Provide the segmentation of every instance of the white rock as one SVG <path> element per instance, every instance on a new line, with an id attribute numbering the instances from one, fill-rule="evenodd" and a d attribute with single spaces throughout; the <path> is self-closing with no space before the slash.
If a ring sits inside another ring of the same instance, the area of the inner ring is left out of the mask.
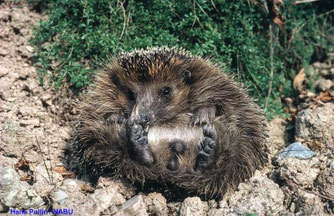
<path id="1" fill-rule="evenodd" d="M 205 214 L 205 212 L 203 210 L 203 205 L 201 199 L 198 197 L 190 197 L 185 199 L 181 206 L 180 215 L 181 216 L 204 216 Z"/>
<path id="2" fill-rule="evenodd" d="M 128 200 L 119 207 L 118 210 L 119 212 L 115 215 L 127 215 L 132 216 L 137 215 L 144 216 L 148 215 L 146 211 L 146 207 L 143 201 L 143 199 L 141 195 L 137 195 Z"/>
<path id="3" fill-rule="evenodd" d="M 24 209 L 33 208 L 37 208 L 43 205 L 44 203 L 43 199 L 39 196 L 37 194 L 30 186 L 27 182 L 23 182 L 19 180 L 19 176 L 13 168 L 0 167 L 0 202 L 4 205 L 11 208 Z"/>
<path id="4" fill-rule="evenodd" d="M 33 51 L 34 53 L 34 48 L 31 46 L 26 46 L 26 50 L 32 53 Z"/>
<path id="5" fill-rule="evenodd" d="M 259 215 L 278 215 L 284 208 L 283 202 L 284 198 L 284 194 L 277 184 L 263 174 L 257 171 L 255 176 L 251 178 L 248 182 L 242 183 L 238 186 L 238 191 L 233 194 L 228 200 L 229 206 L 229 214 L 236 215 L 242 215 L 250 213 L 256 213 Z"/>

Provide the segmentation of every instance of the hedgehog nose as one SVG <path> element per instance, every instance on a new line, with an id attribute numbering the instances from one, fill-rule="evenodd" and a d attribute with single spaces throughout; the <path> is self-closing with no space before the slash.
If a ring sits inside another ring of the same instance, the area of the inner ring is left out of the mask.
<path id="1" fill-rule="evenodd" d="M 149 115 L 143 114 L 139 116 L 139 122 L 138 123 L 143 126 L 147 125 L 151 120 L 152 119 L 148 116 Z"/>

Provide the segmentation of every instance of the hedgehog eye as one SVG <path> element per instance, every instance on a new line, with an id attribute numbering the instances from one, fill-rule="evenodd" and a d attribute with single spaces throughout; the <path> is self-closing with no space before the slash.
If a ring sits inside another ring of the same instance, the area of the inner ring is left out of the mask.
<path id="1" fill-rule="evenodd" d="M 172 89 L 169 87 L 164 87 L 161 91 L 163 96 L 166 97 L 170 96 Z"/>
<path id="2" fill-rule="evenodd" d="M 130 101 L 135 101 L 136 100 L 136 96 L 135 92 L 134 92 L 130 89 L 128 89 L 127 92 L 127 96 Z"/>
<path id="3" fill-rule="evenodd" d="M 184 69 L 183 72 L 184 78 L 190 78 L 191 76 L 191 72 L 188 70 Z"/>

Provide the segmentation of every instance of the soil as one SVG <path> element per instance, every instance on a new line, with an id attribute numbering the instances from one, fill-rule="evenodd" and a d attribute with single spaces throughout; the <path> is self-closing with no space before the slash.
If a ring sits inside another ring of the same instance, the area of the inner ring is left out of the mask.
<path id="1" fill-rule="evenodd" d="M 257 171 L 252 178 L 241 184 L 235 192 L 228 194 L 221 200 L 204 200 L 199 197 L 185 194 L 181 197 L 172 193 L 168 188 L 156 189 L 152 184 L 143 188 L 128 183 L 124 180 L 113 180 L 101 177 L 95 186 L 82 179 L 78 179 L 66 169 L 63 163 L 63 152 L 71 131 L 70 122 L 58 116 L 64 109 L 64 100 L 66 103 L 74 99 L 64 97 L 60 100 L 59 92 L 53 92 L 47 83 L 39 84 L 37 70 L 31 62 L 35 50 L 28 42 L 32 34 L 32 29 L 44 16 L 22 3 L 0 3 L 0 214 L 11 214 L 25 211 L 33 215 L 43 214 L 43 211 L 49 211 L 53 214 L 60 213 L 72 213 L 76 215 L 239 215 L 257 213 L 253 215 L 334 215 L 334 130 L 333 126 L 334 118 L 334 55 L 328 55 L 326 62 L 317 62 L 311 65 L 312 72 L 320 79 L 310 78 L 296 81 L 296 87 L 300 94 L 297 99 L 285 98 L 286 110 L 290 115 L 288 119 L 277 118 L 269 123 L 270 134 L 269 143 L 271 161 L 263 170 Z M 278 158 L 283 149 L 294 141 L 299 141 L 303 145 L 310 148 L 314 153 L 314 157 L 303 159 L 294 157 Z M 317 93 L 311 93 L 307 88 L 307 81 L 316 83 Z M 70 115 L 74 116 L 77 112 L 73 106 Z"/>

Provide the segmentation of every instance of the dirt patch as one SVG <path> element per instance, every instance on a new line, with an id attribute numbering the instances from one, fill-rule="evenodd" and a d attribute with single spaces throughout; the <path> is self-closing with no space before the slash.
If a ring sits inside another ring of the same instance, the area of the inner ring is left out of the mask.
<path id="1" fill-rule="evenodd" d="M 71 128 L 68 123 L 54 116 L 62 109 L 55 99 L 57 94 L 49 90 L 47 85 L 40 85 L 35 68 L 30 61 L 34 51 L 28 42 L 33 28 L 44 16 L 30 10 L 26 5 L 18 4 L 0 3 L 0 124 L 0 212 L 6 213 L 13 209 L 19 210 L 42 209 L 46 211 L 60 210 L 72 212 L 76 215 L 236 215 L 254 213 L 261 215 L 270 214 L 274 215 L 279 214 L 291 215 L 298 214 L 329 215 L 334 213 L 333 176 L 334 178 L 333 145 L 333 130 L 331 122 L 334 118 L 334 111 L 332 98 L 333 82 L 333 65 L 331 60 L 313 65 L 315 71 L 326 81 L 317 81 L 318 95 L 301 94 L 301 105 L 289 107 L 291 112 L 296 112 L 294 130 L 291 134 L 289 120 L 276 119 L 270 123 L 270 135 L 269 144 L 272 161 L 265 169 L 259 171 L 249 180 L 239 185 L 238 190 L 225 196 L 223 200 L 204 200 L 198 197 L 182 194 L 186 198 L 181 200 L 173 197 L 168 187 L 163 189 L 142 188 L 119 181 L 103 178 L 98 179 L 96 185 L 91 185 L 83 180 L 79 180 L 62 165 L 63 153 Z M 314 157 L 304 160 L 293 158 L 278 159 L 277 155 L 292 141 L 296 140 L 309 147 L 316 153 Z"/>

